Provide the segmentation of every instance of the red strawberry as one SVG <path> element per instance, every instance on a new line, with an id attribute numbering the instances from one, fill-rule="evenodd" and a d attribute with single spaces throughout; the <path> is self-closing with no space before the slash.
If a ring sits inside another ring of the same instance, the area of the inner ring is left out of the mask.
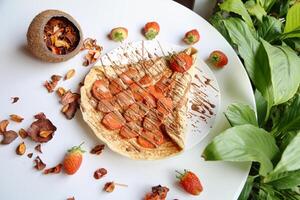
<path id="1" fill-rule="evenodd" d="M 216 50 L 212 52 L 209 57 L 210 62 L 216 67 L 222 68 L 223 67 L 228 63 L 228 59 L 226 55 L 222 52 L 218 50 Z"/>
<path id="2" fill-rule="evenodd" d="M 111 37 L 109 38 L 117 42 L 120 42 L 124 40 L 128 37 L 128 30 L 126 28 L 122 27 L 119 27 L 112 29 L 109 36 Z"/>
<path id="3" fill-rule="evenodd" d="M 183 40 L 185 43 L 191 45 L 189 44 L 194 44 L 198 42 L 200 38 L 199 32 L 195 29 L 188 31 L 185 35 L 184 39 Z"/>
<path id="4" fill-rule="evenodd" d="M 81 149 L 81 145 L 83 144 L 82 142 L 79 146 L 75 146 L 68 150 L 68 152 L 64 158 L 63 165 L 64 171 L 69 175 L 75 174 L 80 167 L 82 162 L 82 155 L 85 151 Z"/>
<path id="5" fill-rule="evenodd" d="M 203 188 L 198 177 L 192 172 L 190 171 L 184 170 L 184 172 L 183 174 L 177 171 L 176 172 L 180 175 L 175 177 L 178 178 L 180 182 L 179 182 L 182 187 L 189 193 L 193 195 L 199 195 L 203 190 Z"/>
<path id="6" fill-rule="evenodd" d="M 145 24 L 144 30 L 144 34 L 147 39 L 150 40 L 154 39 L 158 34 L 160 30 L 160 27 L 158 23 L 156 22 L 149 22 Z"/>
<path id="7" fill-rule="evenodd" d="M 190 69 L 190 68 L 193 64 L 193 60 L 192 57 L 184 52 L 180 52 L 180 53 L 172 55 L 169 61 L 170 67 L 173 71 L 181 72 L 181 73 L 185 72 Z"/>

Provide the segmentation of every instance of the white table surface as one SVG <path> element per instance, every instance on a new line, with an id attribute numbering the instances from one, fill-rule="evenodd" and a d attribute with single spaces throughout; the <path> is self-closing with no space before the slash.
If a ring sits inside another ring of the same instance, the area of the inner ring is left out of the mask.
<path id="1" fill-rule="evenodd" d="M 115 26 L 126 26 L 129 31 L 129 41 L 135 41 L 143 39 L 140 30 L 145 22 L 155 20 L 159 22 L 161 26 L 160 40 L 182 46 L 181 38 L 186 31 L 193 28 L 197 28 L 201 36 L 200 42 L 194 46 L 198 49 L 201 58 L 206 59 L 212 50 L 220 49 L 226 53 L 229 59 L 229 63 L 225 69 L 213 71 L 218 80 L 221 93 L 221 100 L 220 111 L 217 116 L 216 123 L 211 132 L 200 144 L 178 156 L 159 161 L 133 161 L 118 155 L 106 149 L 100 157 L 85 153 L 84 161 L 79 171 L 73 176 L 67 176 L 63 174 L 46 176 L 33 169 L 33 162 L 25 156 L 20 157 L 15 154 L 15 148 L 21 141 L 20 137 L 11 144 L 6 146 L 0 144 L 0 200 L 56 200 L 74 196 L 78 200 L 110 199 L 115 200 L 121 199 L 130 200 L 142 199 L 146 192 L 150 191 L 151 186 L 160 184 L 168 186 L 170 190 L 167 199 L 233 200 L 237 198 L 246 179 L 250 167 L 249 163 L 209 162 L 205 162 L 200 156 L 207 143 L 217 134 L 229 126 L 222 113 L 230 103 L 237 102 L 249 103 L 254 106 L 254 98 L 249 80 L 243 67 L 234 51 L 222 36 L 211 26 L 197 14 L 172 1 L 166 0 L 93 0 L 87 1 L 69 0 L 29 0 L 25 1 L 9 0 L 1 0 L 0 5 L 1 21 L 0 44 L 0 119 L 8 118 L 9 114 L 15 113 L 24 116 L 25 120 L 21 124 L 11 123 L 9 129 L 17 130 L 22 127 L 27 128 L 33 120 L 33 115 L 42 111 L 51 119 L 58 129 L 53 139 L 42 146 L 44 153 L 39 156 L 50 168 L 61 161 L 66 150 L 70 147 L 85 141 L 84 147 L 89 150 L 98 142 L 82 119 L 79 112 L 72 121 L 66 120 L 61 114 L 57 96 L 53 94 L 48 94 L 41 84 L 53 74 L 65 74 L 68 69 L 75 68 L 77 73 L 73 79 L 62 83 L 66 88 L 74 89 L 89 69 L 81 66 L 82 54 L 64 63 L 54 64 L 44 63 L 32 57 L 26 50 L 26 33 L 28 25 L 34 16 L 39 12 L 46 9 L 61 9 L 73 15 L 80 23 L 85 35 L 97 39 L 106 53 L 119 45 L 108 40 L 106 35 Z M 186 168 L 198 174 L 205 190 L 198 198 L 187 194 L 177 185 L 174 170 L 182 170 Z M 106 181 L 115 181 L 120 183 L 129 184 L 128 188 L 119 187 L 109 195 L 101 190 Z M 94 180 L 92 172 L 101 167 L 108 169 L 108 175 L 100 180 Z M 27 139 L 28 152 L 36 153 L 33 149 L 35 144 Z M 11 104 L 10 97 L 19 96 L 20 100 L 15 104 Z"/>

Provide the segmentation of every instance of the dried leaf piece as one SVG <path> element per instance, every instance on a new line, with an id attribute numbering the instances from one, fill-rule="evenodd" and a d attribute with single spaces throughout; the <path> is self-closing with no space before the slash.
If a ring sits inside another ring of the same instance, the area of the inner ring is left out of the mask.
<path id="1" fill-rule="evenodd" d="M 22 122 L 24 118 L 20 116 L 15 114 L 11 114 L 10 117 L 11 120 L 15 122 L 19 122 L 18 123 Z"/>
<path id="2" fill-rule="evenodd" d="M 39 145 L 36 145 L 34 149 L 40 153 L 42 153 L 41 146 L 41 144 L 37 144 Z"/>
<path id="3" fill-rule="evenodd" d="M 104 168 L 99 168 L 101 169 L 97 169 L 94 173 L 94 177 L 95 179 L 99 179 L 103 177 L 103 176 L 107 174 L 107 170 Z"/>
<path id="4" fill-rule="evenodd" d="M 75 72 L 75 69 L 72 69 L 68 70 L 68 71 L 65 76 L 64 79 L 65 80 L 71 79 L 75 74 L 76 70 Z"/>
<path id="5" fill-rule="evenodd" d="M 12 104 L 16 103 L 19 99 L 19 97 L 11 97 L 12 101 Z"/>
<path id="6" fill-rule="evenodd" d="M 0 133 L 4 133 L 5 132 L 7 127 L 9 123 L 9 121 L 7 120 L 2 120 L 0 123 Z"/>
<path id="7" fill-rule="evenodd" d="M 41 114 L 35 115 L 36 119 L 38 115 L 38 119 L 32 123 L 27 131 L 28 134 L 33 141 L 41 143 L 47 142 L 52 139 L 54 134 L 56 130 L 56 128 L 49 119 L 45 118 L 47 117 L 45 116 L 40 113 Z M 47 135 L 48 136 L 43 135 L 44 137 L 43 137 L 39 134 L 44 131 L 52 131 L 51 134 Z"/>
<path id="8" fill-rule="evenodd" d="M 15 140 L 18 136 L 18 135 L 15 131 L 11 130 L 7 131 L 6 130 L 3 134 L 3 138 L 1 142 L 1 144 L 9 144 Z"/>
<path id="9" fill-rule="evenodd" d="M 61 97 L 66 93 L 66 91 L 63 87 L 59 87 L 56 92 L 57 92 L 58 96 Z"/>
<path id="10" fill-rule="evenodd" d="M 26 146 L 24 142 L 22 142 L 22 143 L 18 145 L 16 149 L 16 153 L 19 155 L 23 155 L 26 151 Z"/>
<path id="11" fill-rule="evenodd" d="M 92 149 L 91 149 L 90 153 L 93 154 L 100 155 L 104 149 L 105 145 L 103 144 L 99 144 L 101 145 L 97 145 Z"/>
<path id="12" fill-rule="evenodd" d="M 45 169 L 43 173 L 46 174 L 56 174 L 60 173 L 63 165 L 61 164 L 60 164 L 56 165 L 56 166 L 51 168 Z"/>
<path id="13" fill-rule="evenodd" d="M 38 170 L 43 170 L 46 166 L 45 162 L 44 164 L 43 161 L 39 158 L 41 157 L 37 156 L 34 161 L 35 163 L 34 169 L 35 168 Z"/>
<path id="14" fill-rule="evenodd" d="M 34 153 L 28 153 L 27 156 L 28 158 L 32 158 L 33 154 Z"/>
<path id="15" fill-rule="evenodd" d="M 19 133 L 19 136 L 23 139 L 25 139 L 28 135 L 28 133 L 24 130 L 26 129 L 21 128 L 18 133 Z"/>

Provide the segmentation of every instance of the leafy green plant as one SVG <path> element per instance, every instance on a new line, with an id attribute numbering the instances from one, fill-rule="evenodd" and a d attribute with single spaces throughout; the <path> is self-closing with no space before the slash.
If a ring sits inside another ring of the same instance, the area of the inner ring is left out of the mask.
<path id="1" fill-rule="evenodd" d="M 300 76 L 300 59 L 299 55 L 300 43 L 300 1 L 286 0 L 225 0 L 217 4 L 216 11 L 212 17 L 211 22 L 236 50 L 244 64 L 252 83 L 256 101 L 256 113 L 250 106 L 238 103 L 229 106 L 225 115 L 232 127 L 217 135 L 204 150 L 203 157 L 207 160 L 220 160 L 240 162 L 245 161 L 251 161 L 252 165 L 249 175 L 243 190 L 240 195 L 239 200 L 255 199 L 270 200 L 300 200 Z"/>

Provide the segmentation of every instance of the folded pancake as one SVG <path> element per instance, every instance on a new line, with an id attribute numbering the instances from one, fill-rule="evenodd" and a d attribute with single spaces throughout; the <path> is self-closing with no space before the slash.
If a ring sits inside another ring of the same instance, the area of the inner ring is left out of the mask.
<path id="1" fill-rule="evenodd" d="M 191 82 L 194 71 L 194 65 L 197 51 L 193 48 L 189 48 L 183 51 L 192 57 L 193 61 L 192 67 L 187 71 L 182 73 L 171 70 L 169 63 L 170 56 L 152 58 L 150 59 L 124 65 L 117 65 L 105 66 L 97 65 L 92 68 L 85 78 L 84 83 L 81 89 L 81 109 L 84 119 L 98 138 L 107 144 L 109 148 L 116 152 L 133 159 L 141 159 L 145 160 L 160 159 L 176 154 L 182 151 L 185 145 L 187 100 Z"/>

